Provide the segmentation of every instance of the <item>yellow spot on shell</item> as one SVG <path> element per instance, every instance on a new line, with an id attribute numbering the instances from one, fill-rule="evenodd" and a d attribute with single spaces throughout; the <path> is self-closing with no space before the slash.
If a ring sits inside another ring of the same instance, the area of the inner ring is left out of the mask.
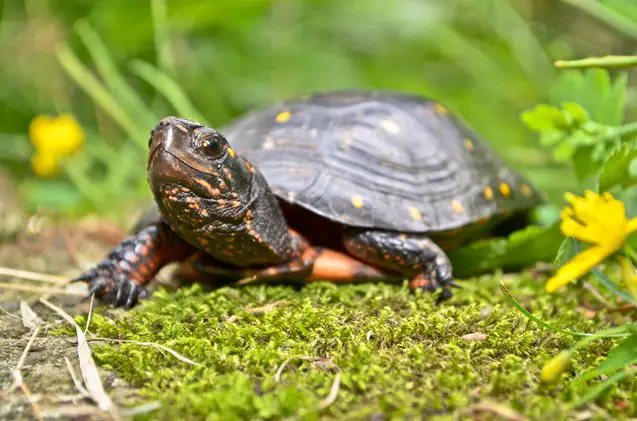
<path id="1" fill-rule="evenodd" d="M 364 204 L 362 197 L 358 195 L 355 195 L 351 197 L 351 201 L 352 205 L 356 208 L 361 208 L 365 205 Z"/>
<path id="2" fill-rule="evenodd" d="M 493 191 L 491 187 L 485 187 L 483 191 L 484 198 L 487 200 L 492 200 L 494 196 Z"/>
<path id="3" fill-rule="evenodd" d="M 499 188 L 499 190 L 502 195 L 502 196 L 507 197 L 510 195 L 511 191 L 511 190 L 508 184 L 504 183 L 500 183 Z"/>
<path id="4" fill-rule="evenodd" d="M 380 121 L 380 123 L 381 127 L 387 132 L 392 134 L 396 134 L 400 132 L 400 128 L 394 121 L 387 119 Z"/>
<path id="5" fill-rule="evenodd" d="M 448 109 L 442 105 L 438 103 L 436 103 L 435 106 L 435 110 L 439 115 L 443 115 L 443 116 L 448 114 Z"/>
<path id="6" fill-rule="evenodd" d="M 464 142 L 464 146 L 466 150 L 470 151 L 474 149 L 474 145 L 471 139 L 465 139 Z"/>
<path id="7" fill-rule="evenodd" d="M 524 197 L 530 198 L 532 195 L 533 197 L 533 192 L 531 188 L 526 184 L 522 184 L 520 187 L 520 191 Z"/>
<path id="8" fill-rule="evenodd" d="M 457 200 L 453 200 L 451 203 L 452 208 L 454 212 L 459 214 L 460 213 L 464 211 L 464 206 Z"/>
<path id="9" fill-rule="evenodd" d="M 228 148 L 228 153 L 233 159 L 235 156 L 236 155 L 234 150 L 232 149 L 234 148 Z"/>
<path id="10" fill-rule="evenodd" d="M 410 207 L 409 211 L 412 218 L 412 219 L 416 220 L 420 220 L 422 219 L 422 215 L 420 211 L 416 208 L 414 207 Z"/>
<path id="11" fill-rule="evenodd" d="M 289 111 L 283 111 L 276 115 L 276 121 L 280 123 L 284 123 L 290 120 L 291 116 L 291 112 Z"/>

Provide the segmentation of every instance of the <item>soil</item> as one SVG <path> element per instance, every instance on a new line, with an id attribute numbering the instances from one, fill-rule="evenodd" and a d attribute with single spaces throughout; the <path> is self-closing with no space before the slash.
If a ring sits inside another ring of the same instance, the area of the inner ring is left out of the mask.
<path id="1" fill-rule="evenodd" d="M 64 359 L 71 361 L 78 376 L 80 372 L 77 354 L 76 338 L 72 336 L 53 336 L 46 333 L 50 330 L 60 326 L 60 317 L 52 316 L 52 311 L 39 302 L 40 297 L 47 296 L 44 292 L 27 292 L 1 288 L 0 293 L 0 344 L 0 420 L 28 420 L 37 419 L 31 403 L 20 389 L 10 390 L 14 380 L 12 373 L 18 363 L 33 332 L 15 315 L 20 313 L 20 301 L 26 302 L 44 322 L 27 355 L 21 370 L 22 375 L 45 419 L 99 419 L 95 405 L 80 395 L 73 383 Z M 79 273 L 80 269 L 101 256 L 127 233 L 113 224 L 91 218 L 74 223 L 56 223 L 44 217 L 25 215 L 17 205 L 18 201 L 8 179 L 0 175 L 0 195 L 3 199 L 0 203 L 0 267 L 71 277 Z M 115 403 L 130 398 L 134 391 L 113 373 L 100 369 L 101 377 Z M 88 312 L 89 302 L 81 302 L 82 296 L 54 294 L 48 299 L 72 315 Z M 0 275 L 0 282 L 44 288 L 61 288 L 76 293 L 86 291 L 85 285 L 73 285 L 66 287 Z"/>

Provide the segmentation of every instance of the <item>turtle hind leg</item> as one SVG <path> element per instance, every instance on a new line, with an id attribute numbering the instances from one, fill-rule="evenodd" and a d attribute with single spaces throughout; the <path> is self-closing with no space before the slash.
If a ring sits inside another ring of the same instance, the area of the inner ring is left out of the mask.
<path id="1" fill-rule="evenodd" d="M 302 285 L 309 282 L 324 281 L 337 283 L 400 280 L 401 276 L 395 272 L 388 272 L 354 258 L 348 254 L 326 248 L 313 246 L 301 235 L 290 229 L 290 234 L 295 240 L 298 250 L 298 255 L 290 260 L 262 267 L 254 267 L 242 268 L 226 264 L 208 255 L 201 255 L 190 262 L 195 275 L 190 278 L 203 281 L 202 277 L 206 278 L 210 277 L 242 283 L 255 283 L 278 282 L 298 284 Z"/>
<path id="2" fill-rule="evenodd" d="M 410 280 L 410 289 L 421 289 L 432 292 L 442 288 L 442 293 L 438 299 L 442 300 L 452 297 L 451 288 L 457 286 L 453 279 L 451 263 L 443 250 L 425 235 L 415 234 L 405 234 L 396 232 L 370 229 L 359 229 L 349 228 L 343 232 L 343 242 L 346 249 L 351 255 L 362 261 L 386 270 L 401 274 Z"/>

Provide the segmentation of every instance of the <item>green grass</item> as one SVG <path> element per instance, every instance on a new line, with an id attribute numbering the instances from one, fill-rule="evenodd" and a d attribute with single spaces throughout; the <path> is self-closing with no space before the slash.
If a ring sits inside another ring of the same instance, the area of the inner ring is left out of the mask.
<path id="1" fill-rule="evenodd" d="M 453 301 L 437 306 L 430 294 L 411 294 L 405 286 L 381 284 L 335 286 L 321 282 L 301 289 L 281 286 L 260 286 L 209 290 L 195 284 L 172 292 L 158 291 L 153 298 L 131 312 L 116 310 L 96 311 L 90 329 L 97 336 L 160 343 L 201 364 L 196 368 L 155 349 L 134 344 L 106 344 L 94 342 L 92 348 L 99 364 L 111 369 L 140 389 L 142 400 L 160 400 L 162 408 L 141 418 L 149 419 L 268 420 L 294 416 L 301 419 L 368 419 L 382 412 L 390 418 L 423 417 L 430 419 L 458 419 L 475 402 L 493 401 L 509 406 L 533 419 L 564 419 L 575 414 L 568 402 L 586 392 L 585 386 L 569 386 L 568 378 L 600 361 L 614 342 L 602 340 L 576 354 L 564 384 L 549 389 L 538 382 L 542 364 L 573 343 L 573 338 L 544 330 L 511 307 L 498 290 L 499 278 L 490 276 L 465 282 Z M 602 311 L 588 320 L 578 308 L 582 290 L 572 289 L 561 295 L 543 294 L 542 283 L 523 275 L 506 281 L 507 288 L 533 313 L 561 328 L 591 332 L 608 325 Z M 599 407 L 620 419 L 635 413 L 635 398 L 631 409 L 617 411 L 615 404 L 637 394 L 637 378 L 614 387 L 596 403 Z M 326 409 L 318 410 L 321 400 L 327 396 L 338 371 L 342 382 L 335 402 Z M 324 361 L 293 360 L 286 367 L 277 385 L 273 375 L 290 355 L 327 358 L 339 369 Z M 287 302 L 263 314 L 252 314 L 246 309 L 264 305 L 282 299 Z M 478 332 L 487 335 L 485 340 L 464 340 L 461 336 Z"/>

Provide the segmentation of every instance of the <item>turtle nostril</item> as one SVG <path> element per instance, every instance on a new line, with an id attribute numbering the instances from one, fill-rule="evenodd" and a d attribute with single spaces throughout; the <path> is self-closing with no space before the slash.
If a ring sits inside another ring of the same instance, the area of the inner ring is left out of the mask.
<path id="1" fill-rule="evenodd" d="M 163 128 L 169 125 L 171 119 L 170 117 L 166 117 L 166 118 L 161 119 L 158 125 L 160 127 L 158 128 Z"/>

